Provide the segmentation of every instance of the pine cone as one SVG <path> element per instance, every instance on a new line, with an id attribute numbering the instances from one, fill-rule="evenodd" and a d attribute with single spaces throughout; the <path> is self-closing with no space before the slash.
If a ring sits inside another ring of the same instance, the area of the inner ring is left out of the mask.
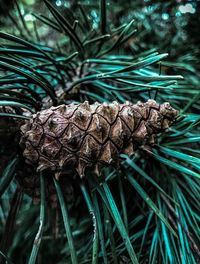
<path id="1" fill-rule="evenodd" d="M 155 135 L 162 132 L 173 123 L 179 112 L 172 108 L 168 102 L 160 105 L 153 100 L 147 101 L 149 102 L 133 104 L 129 102 L 122 104 L 115 102 L 109 104 L 105 103 L 101 104 L 97 103 L 90 105 L 87 101 L 78 105 L 72 104 L 53 107 L 35 114 L 31 120 L 26 122 L 21 128 L 22 135 L 20 144 L 24 149 L 23 154 L 27 162 L 37 168 L 37 171 L 49 170 L 54 172 L 58 180 L 60 173 L 65 171 L 76 170 L 81 178 L 84 176 L 84 172 L 87 167 L 92 167 L 99 176 L 99 168 L 103 165 L 116 164 L 119 159 L 119 154 L 124 153 L 130 155 L 134 154 L 140 145 L 153 144 Z"/>

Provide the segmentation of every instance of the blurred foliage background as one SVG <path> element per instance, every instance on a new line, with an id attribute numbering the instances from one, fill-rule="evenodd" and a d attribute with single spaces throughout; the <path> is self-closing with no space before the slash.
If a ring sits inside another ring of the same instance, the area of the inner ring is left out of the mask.
<path id="1" fill-rule="evenodd" d="M 8 1 L 0 0 L 0 143 L 1 150 L 0 177 L 0 233 L 1 237 L 0 246 L 1 263 L 148 263 L 199 263 L 200 255 L 200 217 L 199 213 L 200 191 L 200 150 L 199 146 L 200 134 L 200 36 L 199 32 L 200 16 L 200 1 L 189 0 L 159 1 L 144 0 L 140 1 L 98 1 L 94 0 L 80 1 L 73 0 L 39 1 L 34 0 Z M 134 102 L 153 98 L 160 102 L 169 101 L 175 108 L 180 110 L 180 118 L 168 132 L 160 137 L 153 149 L 142 149 L 133 157 L 122 156 L 120 169 L 104 168 L 101 179 L 96 179 L 92 173 L 88 171 L 87 180 L 70 179 L 73 191 L 73 198 L 67 204 L 63 195 L 62 184 L 54 183 L 58 198 L 58 207 L 52 208 L 45 199 L 45 185 L 49 180 L 48 175 L 40 176 L 26 167 L 16 141 L 16 129 L 30 114 L 50 106 L 70 102 L 97 101 L 101 102 L 116 100 L 122 103 L 127 100 Z M 24 192 L 16 178 L 36 178 L 40 187 L 40 204 L 33 204 L 31 198 Z"/>

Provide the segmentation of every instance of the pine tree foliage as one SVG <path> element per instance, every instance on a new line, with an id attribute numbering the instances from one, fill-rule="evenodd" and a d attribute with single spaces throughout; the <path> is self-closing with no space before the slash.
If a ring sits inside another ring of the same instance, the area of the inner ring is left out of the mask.
<path id="1" fill-rule="evenodd" d="M 150 41 L 143 41 L 146 33 L 148 35 L 152 28 L 138 28 L 138 19 L 133 20 L 138 13 L 133 10 L 129 14 L 119 1 L 80 1 L 73 1 L 63 8 L 56 7 L 53 1 L 43 0 L 43 3 L 37 3 L 32 15 L 35 19 L 30 28 L 24 18 L 24 8 L 21 2 L 14 0 L 14 13 L 10 12 L 8 19 L 11 26 L 0 32 L 0 149 L 1 153 L 0 170 L 0 232 L 1 236 L 0 247 L 0 259 L 1 263 L 114 263 L 197 263 L 200 258 L 200 220 L 199 213 L 200 191 L 200 152 L 199 147 L 200 133 L 200 102 L 198 65 L 196 61 L 197 47 L 190 53 L 184 54 L 184 49 L 167 59 L 168 54 L 152 48 Z M 159 135 L 154 146 L 141 146 L 135 155 L 121 154 L 119 168 L 109 167 L 102 168 L 101 177 L 97 177 L 92 171 L 87 171 L 87 177 L 81 179 L 72 174 L 66 176 L 64 182 L 55 180 L 53 173 L 37 172 L 26 164 L 19 145 L 19 131 L 25 120 L 30 120 L 32 115 L 44 109 L 70 103 L 79 104 L 85 101 L 102 103 L 116 101 L 122 104 L 128 101 L 133 103 L 155 99 L 158 103 L 168 102 L 180 112 L 180 116 L 167 132 Z M 37 186 L 37 197 L 33 205 L 31 197 L 26 195 L 19 179 L 25 180 L 30 177 Z M 48 198 L 51 194 L 56 206 L 50 206 Z M 148 24 L 143 11 L 143 24 Z M 66 193 L 62 186 L 69 186 Z M 154 41 L 159 45 L 157 35 Z M 160 50 L 167 50 L 164 45 Z M 156 8 L 151 12 L 156 14 Z"/>

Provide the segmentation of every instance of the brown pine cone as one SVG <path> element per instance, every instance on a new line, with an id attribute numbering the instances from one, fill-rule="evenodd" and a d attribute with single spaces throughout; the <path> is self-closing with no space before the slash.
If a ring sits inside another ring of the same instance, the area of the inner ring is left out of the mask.
<path id="1" fill-rule="evenodd" d="M 93 167 L 98 175 L 99 169 L 102 165 L 116 164 L 119 159 L 119 153 L 125 153 L 130 155 L 135 153 L 139 146 L 146 144 L 153 144 L 155 135 L 162 132 L 172 124 L 178 115 L 178 111 L 172 108 L 168 102 L 160 105 L 153 100 L 147 100 L 149 102 L 133 104 L 129 102 L 122 104 L 115 102 L 109 104 L 105 103 L 101 104 L 97 103 L 90 105 L 87 101 L 78 105 L 74 104 L 62 105 L 44 110 L 35 114 L 30 121 L 27 121 L 21 128 L 22 135 L 20 144 L 24 149 L 23 154 L 27 162 L 37 168 L 37 171 L 49 170 L 54 172 L 57 179 L 62 172 L 73 170 L 77 171 L 80 177 L 84 177 L 84 172 L 87 167 Z"/>

